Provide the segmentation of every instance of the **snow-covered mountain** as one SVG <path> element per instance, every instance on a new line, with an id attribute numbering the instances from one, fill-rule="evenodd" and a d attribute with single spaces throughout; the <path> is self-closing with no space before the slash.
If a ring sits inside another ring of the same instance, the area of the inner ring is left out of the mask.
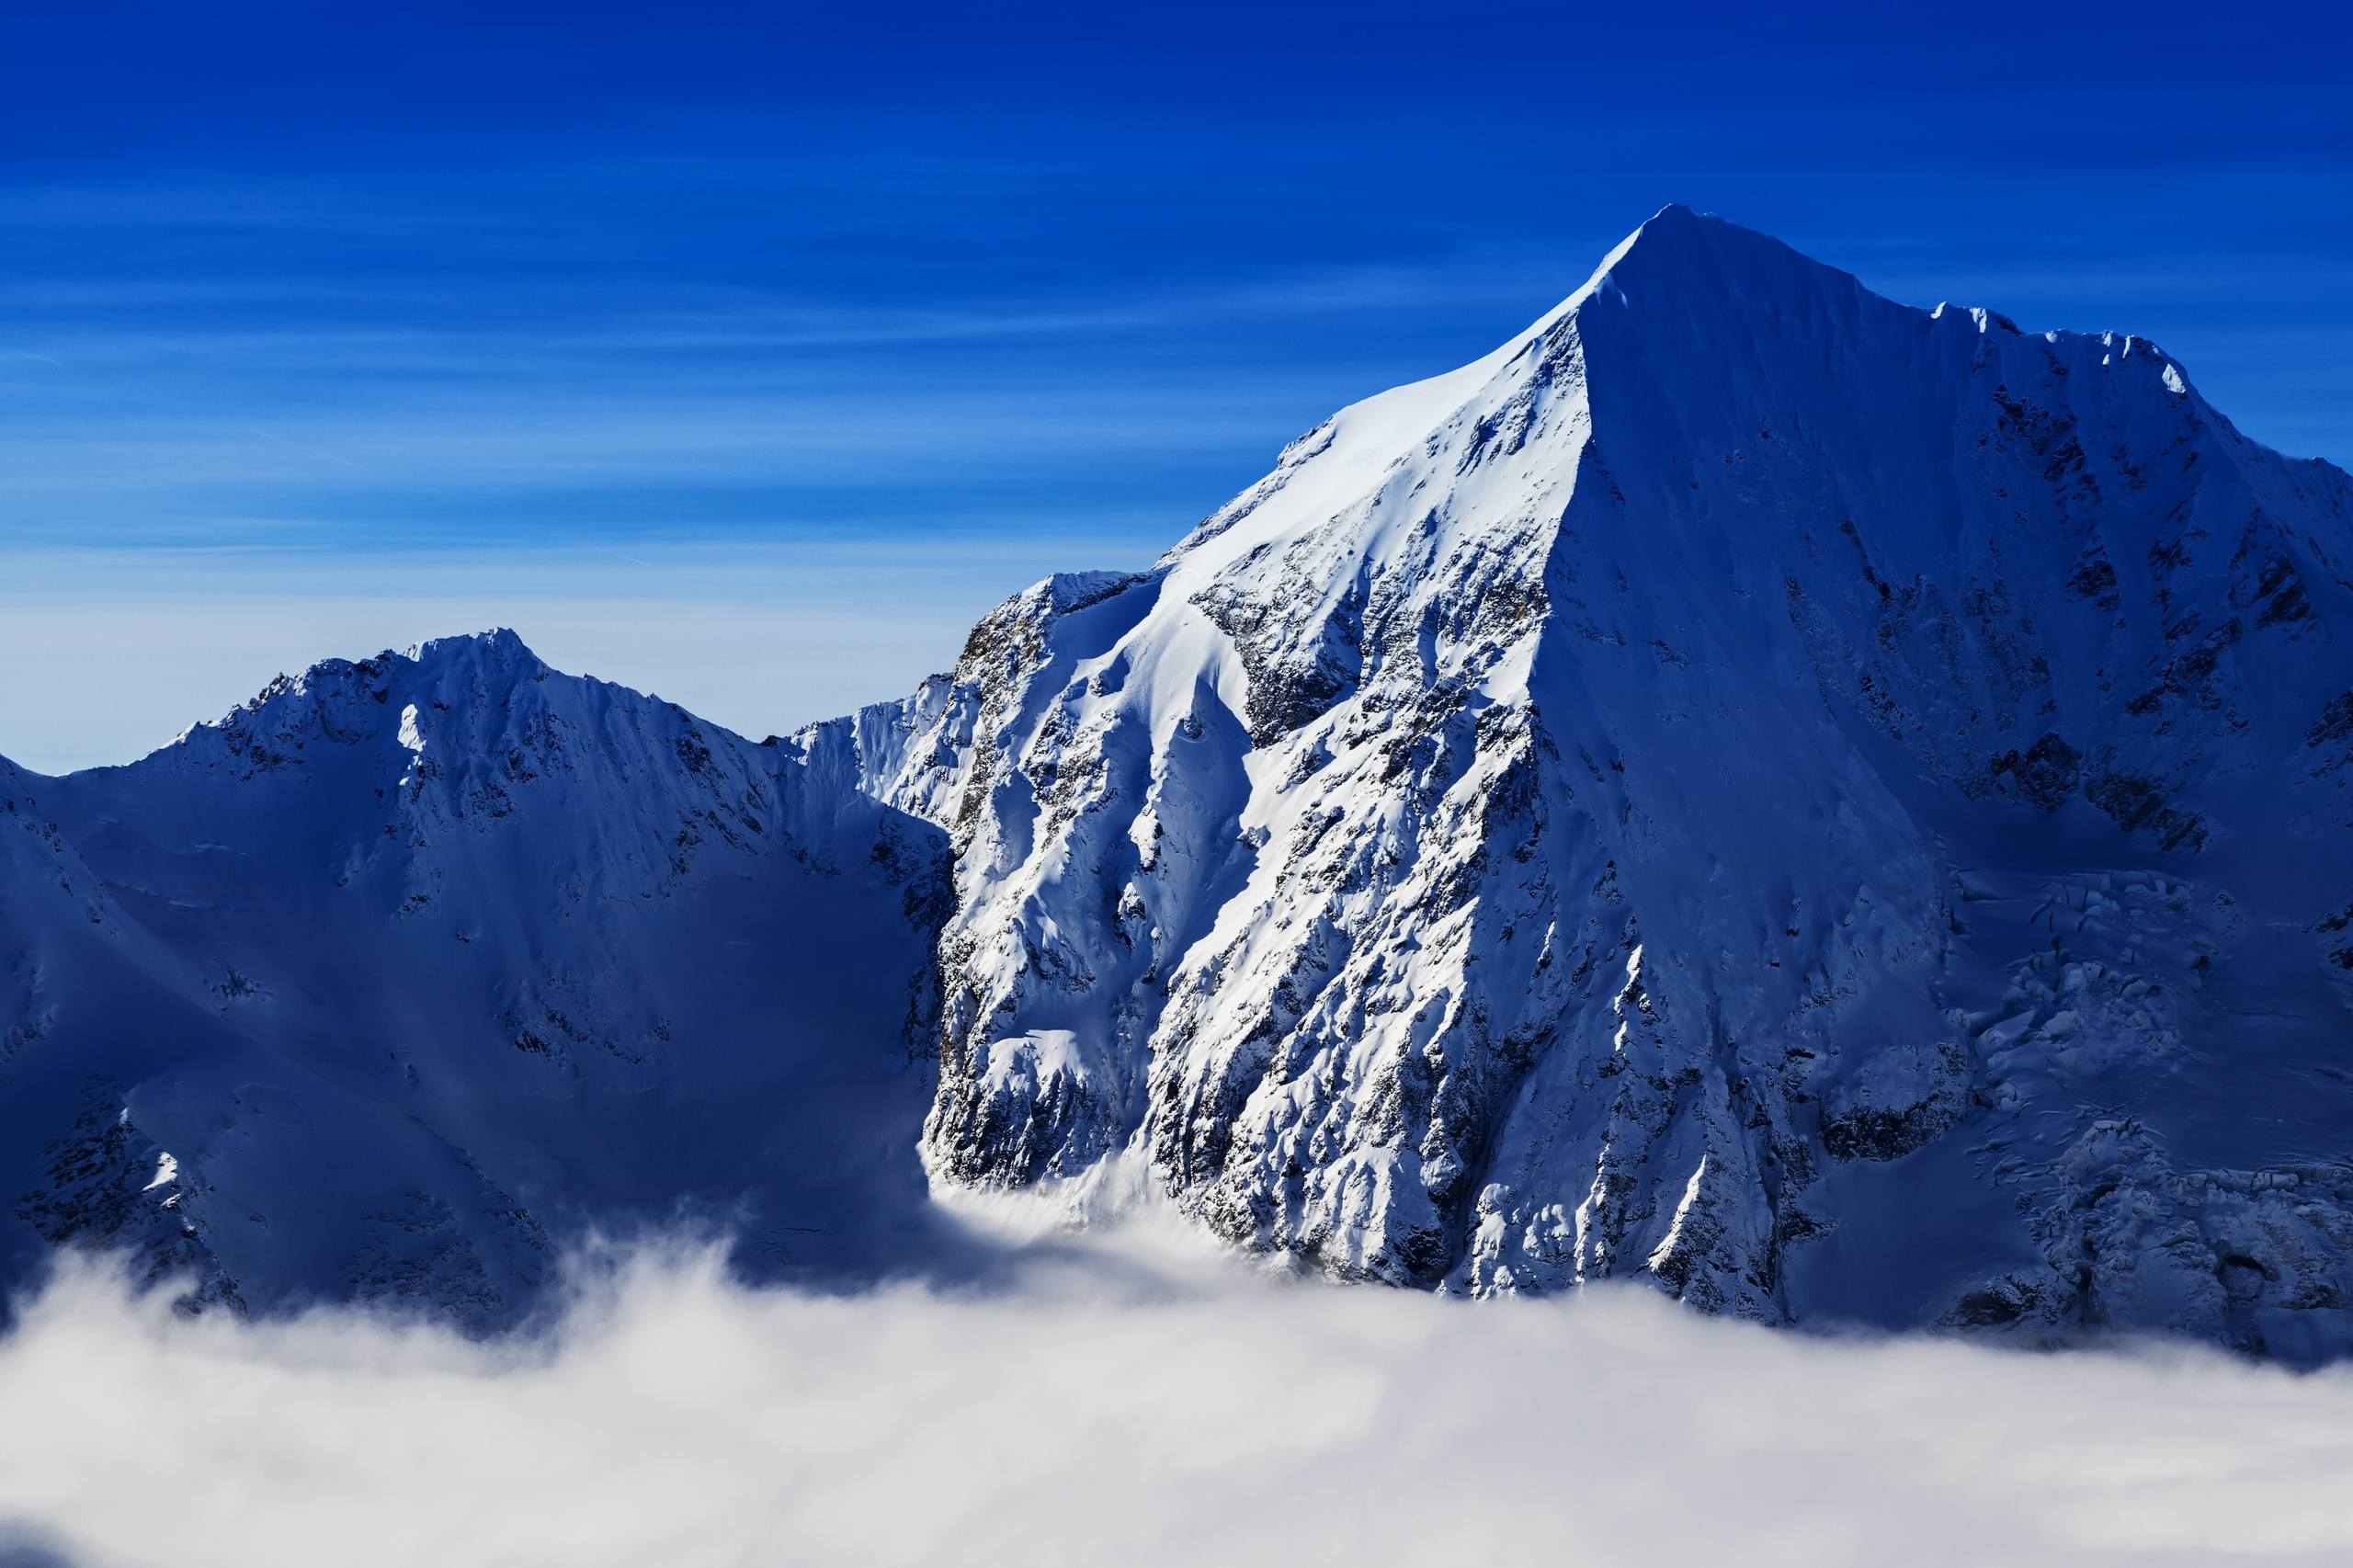
<path id="1" fill-rule="evenodd" d="M 2297 1358 L 2353 1344 L 2353 591 L 2347 476 L 2245 441 L 2146 339 L 2025 332 L 1989 311 L 1906 309 L 1754 232 L 1669 207 L 1611 254 L 1587 285 L 1484 359 L 1341 411 L 1143 574 L 1060 576 L 1012 599 L 978 627 L 956 669 L 913 698 L 804 734 L 813 754 L 842 751 L 877 798 L 947 828 L 958 855 L 956 910 L 942 938 L 941 1082 L 924 1143 L 937 1182 L 1151 1186 L 1230 1238 L 1391 1283 L 1488 1294 L 1643 1278 L 1700 1306 L 1765 1319 L 1999 1326 L 2040 1337 L 2095 1325 L 2177 1329 Z"/>
<path id="2" fill-rule="evenodd" d="M 0 1157 L 20 1166 L 6 1266 L 19 1272 L 46 1242 L 113 1238 L 256 1305 L 314 1292 L 416 1295 L 489 1323 L 521 1311 L 563 1239 L 677 1210 L 742 1220 L 790 1267 L 867 1264 L 924 1246 L 919 1151 L 934 1187 L 1044 1187 L 1087 1206 L 1155 1190 L 1224 1235 L 1354 1277 L 1483 1295 L 1627 1278 L 1758 1320 L 1962 1325 L 2044 1339 L 2097 1327 L 2172 1329 L 2295 1359 L 2353 1350 L 2353 506 L 2346 474 L 2246 442 L 2146 339 L 2025 333 L 1991 312 L 1902 307 L 1758 234 L 1671 207 L 1618 248 L 1585 287 L 1486 358 L 1341 411 L 1145 573 L 1058 575 L 1006 602 L 915 695 L 759 746 L 621 689 L 551 673 L 502 635 L 315 669 L 135 766 L 50 779 L 0 773 Z"/>
<path id="3" fill-rule="evenodd" d="M 743 1228 L 752 1266 L 822 1274 L 916 1244 L 925 1190 L 912 1148 L 929 1094 L 930 943 L 945 907 L 942 835 L 813 772 L 787 745 L 755 745 L 652 698 L 548 670 L 508 632 L 313 668 L 135 765 L 47 779 L 0 767 L 0 1150 L 7 1178 L 0 1266 L 19 1279 L 47 1242 L 103 1241 L 138 1250 L 150 1268 L 199 1272 L 204 1294 L 256 1307 L 324 1296 L 411 1298 L 486 1326 L 528 1312 L 564 1243 L 682 1219 Z"/>

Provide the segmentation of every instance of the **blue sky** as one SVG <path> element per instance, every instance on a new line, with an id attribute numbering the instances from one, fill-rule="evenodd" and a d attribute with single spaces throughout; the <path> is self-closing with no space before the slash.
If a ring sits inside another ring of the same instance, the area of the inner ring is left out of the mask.
<path id="1" fill-rule="evenodd" d="M 1904 301 L 1990 303 L 2033 327 L 2118 328 L 2156 337 L 2250 434 L 2291 452 L 2353 460 L 2353 37 L 2317 6 L 2042 8 L 2026 20 L 1841 7 L 1178 7 L 669 6 L 519 6 L 0 5 L 0 752 L 46 770 L 131 757 L 289 666 L 492 622 L 511 623 L 554 662 L 654 688 L 756 734 L 894 691 L 950 658 L 977 611 L 1050 568 L 1140 564 L 1266 467 L 1283 442 L 1344 402 L 1476 357 L 1576 285 L 1608 246 L 1668 199 L 1766 229 Z"/>

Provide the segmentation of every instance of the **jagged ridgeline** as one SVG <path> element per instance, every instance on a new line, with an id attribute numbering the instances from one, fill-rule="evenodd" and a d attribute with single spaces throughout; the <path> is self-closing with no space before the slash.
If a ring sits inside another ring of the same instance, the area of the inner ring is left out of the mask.
<path id="1" fill-rule="evenodd" d="M 317 669 L 130 768 L 6 780 L 0 1153 L 17 1172 L 11 1267 L 63 1240 L 129 1243 L 222 1301 L 396 1292 L 496 1323 L 527 1304 L 552 1251 L 586 1223 L 692 1206 L 738 1215 L 780 1267 L 881 1267 L 920 1253 L 923 1184 L 1161 1193 L 1223 1235 L 1364 1279 L 1483 1295 L 1638 1278 L 1701 1307 L 1768 1321 L 1961 1326 L 2045 1341 L 2105 1328 L 2171 1330 L 2306 1361 L 2353 1347 L 2353 507 L 2345 473 L 2248 443 L 2145 338 L 2026 333 L 1992 312 L 1902 307 L 1756 233 L 1671 207 L 1615 250 L 1586 286 L 1485 359 L 1336 414 L 1146 573 L 1059 575 L 1006 602 L 916 695 L 758 746 L 625 690 L 551 673 L 505 636 Z"/>

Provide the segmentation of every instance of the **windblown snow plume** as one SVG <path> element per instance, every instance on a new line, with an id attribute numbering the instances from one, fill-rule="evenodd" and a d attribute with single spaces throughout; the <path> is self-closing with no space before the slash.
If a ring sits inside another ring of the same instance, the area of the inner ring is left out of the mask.
<path id="1" fill-rule="evenodd" d="M 90 1270 L 71 1273 L 30 1305 L 0 1357 L 0 1562 L 11 1566 L 245 1568 L 256 1562 L 716 1568 L 745 1563 L 1154 1565 L 1552 1561 L 1675 1564 L 2340 1564 L 2353 1551 L 2341 1480 L 2353 1461 L 2353 1379 L 2336 1371 L 2301 1377 L 2192 1352 L 2044 1357 L 1946 1342 L 1817 1340 L 1686 1314 L 1651 1292 L 1608 1286 L 1563 1301 L 1468 1303 L 1269 1278 L 1156 1238 L 1122 1235 L 1039 1251 L 989 1290 L 824 1296 L 736 1287 L 707 1250 L 643 1254 L 585 1294 L 549 1335 L 489 1343 L 347 1307 L 263 1325 L 210 1313 L 191 1322 Z"/>

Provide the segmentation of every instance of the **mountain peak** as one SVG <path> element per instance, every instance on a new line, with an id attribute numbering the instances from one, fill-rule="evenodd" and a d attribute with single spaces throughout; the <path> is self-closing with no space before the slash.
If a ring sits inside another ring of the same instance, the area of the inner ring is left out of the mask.
<path id="1" fill-rule="evenodd" d="M 251 753 L 273 762 L 283 759 L 279 743 L 314 733 L 343 740 L 375 731 L 382 715 L 415 702 L 437 708 L 501 698 L 553 673 L 509 628 L 494 628 L 482 631 L 426 640 L 400 652 L 389 649 L 356 661 L 338 657 L 321 660 L 295 675 L 280 674 L 218 720 L 201 722 L 174 738 L 166 752 L 206 740 L 202 751 L 209 760 L 216 744 L 241 758 Z"/>
<path id="2" fill-rule="evenodd" d="M 1585 285 L 1514 342 L 1519 348 L 1574 312 L 1584 326 L 1609 335 L 1591 305 L 1609 299 L 1647 308 L 1639 314 L 1649 349 L 1662 325 L 1681 333 L 1704 321 L 1701 332 L 1751 334 L 1734 320 L 1762 309 L 1769 317 L 1760 324 L 1767 335 L 1786 335 L 1792 324 L 1802 323 L 1801 336 L 1827 333 L 1851 343 L 1861 334 L 1936 329 L 1953 335 L 2040 340 L 2089 368 L 2146 369 L 2176 396 L 2188 391 L 2186 376 L 2152 339 L 2118 333 L 2058 330 L 2029 333 L 2000 310 L 1941 302 L 1926 309 L 1884 297 L 1850 273 L 1761 232 L 1678 203 L 1669 203 L 1611 249 Z"/>
<path id="3" fill-rule="evenodd" d="M 387 649 L 358 662 L 335 657 L 320 661 L 295 676 L 279 676 L 243 707 L 251 711 L 287 693 L 352 683 L 404 690 L 418 682 L 438 687 L 456 681 L 498 688 L 547 674 L 549 668 L 511 629 L 497 627 L 480 631 L 424 640 L 400 651 Z"/>
<path id="4" fill-rule="evenodd" d="M 506 668 L 531 674 L 547 667 L 511 628 L 493 627 L 484 631 L 430 639 L 412 645 L 401 656 L 420 666 L 433 667 L 448 664 L 459 664 L 475 667 Z"/>
<path id="5" fill-rule="evenodd" d="M 2075 1324 L 2188 1324 L 2230 1343 L 2353 1345 L 2353 1333 L 2297 1303 L 2337 1299 L 2349 1254 L 2289 1202 L 2236 1197 L 2303 1184 L 2313 1124 L 2276 1114 L 2341 1032 L 2353 725 L 2338 647 L 2353 609 L 2319 540 L 2342 537 L 2347 494 L 2232 436 L 2144 339 L 2022 333 L 1991 312 L 1917 310 L 1748 228 L 1670 205 L 1615 248 L 1577 292 L 1484 358 L 1349 405 L 1306 435 L 1105 614 L 987 629 L 910 733 L 884 736 L 890 790 L 957 835 L 959 906 L 942 945 L 941 1085 L 925 1144 L 934 1180 L 989 1187 L 1068 1179 L 1139 1154 L 1160 1190 L 1230 1239 L 1305 1255 L 1336 1272 L 1490 1294 L 1640 1277 L 1713 1311 L 2068 1331 Z M 2212 1008 L 2265 1022 L 2228 1054 L 2182 1048 L 2217 1031 Z M 1887 1215 L 1927 1216 L 1889 1288 Z M 2082 1218 L 2120 1188 L 2149 1242 Z M 1994 1137 L 2019 1151 L 1996 1170 L 1968 1163 Z M 2094 1112 L 2095 1096 L 2131 1096 L 2130 1124 Z"/>
<path id="6" fill-rule="evenodd" d="M 1714 213 L 1703 213 L 1683 203 L 1669 201 L 1629 235 L 1627 244 L 1649 235 L 1654 243 L 1665 243 L 1677 237 L 1687 238 L 1704 233 L 1711 227 L 1737 228 Z"/>
<path id="7" fill-rule="evenodd" d="M 1815 259 L 1767 234 L 1681 204 L 1667 204 L 1610 250 L 1586 284 L 1563 308 L 1571 308 L 1609 289 L 1656 283 L 1670 286 L 1705 286 L 1736 300 L 1771 295 L 1803 278 L 1834 279 L 1859 288 L 1849 274 Z"/>

